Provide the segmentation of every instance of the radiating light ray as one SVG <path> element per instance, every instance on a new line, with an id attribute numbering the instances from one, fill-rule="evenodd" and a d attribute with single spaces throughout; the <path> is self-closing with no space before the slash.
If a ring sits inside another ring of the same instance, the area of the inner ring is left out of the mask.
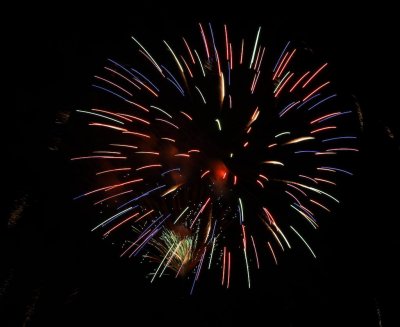
<path id="1" fill-rule="evenodd" d="M 128 122 L 132 122 L 132 120 L 133 119 L 127 118 L 131 116 L 125 114 L 117 113 L 105 110 L 93 108 L 92 111 L 99 112 L 101 112 L 112 116 L 117 117 Z"/>
<path id="2" fill-rule="evenodd" d="M 167 77 L 166 79 L 179 91 L 182 96 L 185 96 L 185 93 L 182 87 L 179 83 L 175 77 L 165 66 L 161 65 L 161 66 L 168 74 L 171 78 Z"/>
<path id="3" fill-rule="evenodd" d="M 198 59 L 199 65 L 200 63 L 201 70 L 203 74 L 204 78 L 206 76 L 202 62 L 199 55 L 198 54 L 196 50 L 194 50 L 195 54 Z"/>
<path id="4" fill-rule="evenodd" d="M 290 54 L 287 59 L 278 73 L 277 77 L 279 78 L 291 60 L 295 53 L 296 53 L 297 49 L 294 49 Z"/>
<path id="5" fill-rule="evenodd" d="M 265 161 L 262 163 L 274 165 L 284 166 L 284 163 L 280 162 L 281 161 L 270 160 L 269 161 Z"/>
<path id="6" fill-rule="evenodd" d="M 289 195 L 291 197 L 296 201 L 296 203 L 300 205 L 301 204 L 299 200 L 291 193 L 289 191 L 285 191 L 285 193 Z"/>
<path id="7" fill-rule="evenodd" d="M 289 41 L 288 41 L 282 51 L 279 57 L 274 66 L 273 71 L 274 72 L 276 71 L 277 67 L 279 64 L 282 58 L 282 57 L 289 46 L 291 42 Z"/>
<path id="8" fill-rule="evenodd" d="M 279 245 L 284 253 L 285 249 L 282 243 L 279 238 L 275 232 L 269 225 L 265 223 L 267 227 L 272 234 L 276 241 Z"/>
<path id="9" fill-rule="evenodd" d="M 310 72 L 311 71 L 308 71 L 302 75 L 295 83 L 291 88 L 289 91 L 291 93 L 293 92 L 295 88 L 299 85 Z"/>
<path id="10" fill-rule="evenodd" d="M 222 131 L 221 123 L 220 123 L 219 119 L 215 119 L 216 122 L 218 127 L 219 131 Z"/>
<path id="11" fill-rule="evenodd" d="M 135 222 L 137 222 L 141 221 L 141 220 L 149 215 L 155 211 L 153 209 L 149 211 L 144 214 L 135 220 Z"/>
<path id="12" fill-rule="evenodd" d="M 296 109 L 298 110 L 305 106 L 311 102 L 313 101 L 311 100 L 317 99 L 321 94 L 319 93 L 317 94 L 316 94 L 310 97 L 299 105 Z"/>
<path id="13" fill-rule="evenodd" d="M 289 183 L 286 185 L 296 190 L 302 194 L 303 196 L 308 197 L 306 193 L 304 191 L 292 184 Z M 313 178 L 312 180 L 313 182 L 317 184 L 319 183 L 317 182 L 316 182 Z"/>
<path id="14" fill-rule="evenodd" d="M 328 212 L 330 212 L 332 211 L 320 203 L 312 199 L 310 199 L 310 203 L 311 202 L 317 205 L 322 208 Z"/>
<path id="15" fill-rule="evenodd" d="M 198 279 L 203 263 L 206 251 L 206 248 L 205 248 L 202 256 L 200 260 L 200 262 L 197 268 L 195 279 L 194 279 L 192 287 L 190 293 L 191 295 L 193 292 L 193 291 L 195 283 Z"/>
<path id="16" fill-rule="evenodd" d="M 340 140 L 344 140 L 351 139 L 355 140 L 358 138 L 355 136 L 340 136 L 342 137 L 337 137 L 325 139 L 324 138 L 321 142 L 325 143 L 326 142 L 336 141 Z"/>
<path id="17" fill-rule="evenodd" d="M 131 70 L 132 71 L 138 75 L 142 78 L 148 83 L 158 92 L 160 92 L 160 89 L 148 78 L 143 74 L 137 70 L 133 68 L 130 68 Z"/>
<path id="18" fill-rule="evenodd" d="M 222 72 L 219 74 L 220 78 L 220 86 L 221 84 L 220 91 L 220 103 L 222 106 L 222 103 L 225 98 L 225 83 L 224 74 Z"/>
<path id="19" fill-rule="evenodd" d="M 164 262 L 168 256 L 169 254 L 172 250 L 174 246 L 174 244 L 171 244 L 171 245 L 168 251 L 163 258 L 163 260 L 162 260 L 154 273 L 152 278 L 150 282 L 152 283 L 154 280 L 158 272 L 161 268 L 162 267 Z"/>
<path id="20" fill-rule="evenodd" d="M 210 55 L 207 42 L 205 34 L 202 26 L 200 22 L 199 25 L 202 37 L 206 52 L 207 56 L 207 58 L 210 58 Z"/>
<path id="21" fill-rule="evenodd" d="M 183 57 L 184 56 L 180 56 L 182 61 L 183 61 L 184 64 L 191 78 L 195 77 L 194 76 L 189 66 L 186 61 Z"/>
<path id="22" fill-rule="evenodd" d="M 130 103 L 130 101 L 126 98 L 117 93 L 110 90 L 104 87 L 99 86 L 95 84 L 92 84 L 93 87 L 97 89 L 101 90 L 105 92 L 115 96 L 120 99 L 125 101 L 126 102 Z"/>
<path id="23" fill-rule="evenodd" d="M 296 105 L 300 103 L 300 101 L 294 101 L 296 102 L 292 102 L 288 105 L 279 113 L 279 117 L 281 118 L 285 114 L 291 109 L 295 107 Z"/>
<path id="24" fill-rule="evenodd" d="M 332 148 L 325 150 L 328 151 L 348 151 L 359 152 L 359 149 L 353 148 L 348 148 L 342 147 L 340 148 Z"/>
<path id="25" fill-rule="evenodd" d="M 228 33 L 226 24 L 224 24 L 225 40 L 226 56 L 226 60 L 229 61 L 229 48 L 228 43 L 229 45 L 228 37 Z"/>
<path id="26" fill-rule="evenodd" d="M 306 137 L 299 137 L 289 141 L 285 143 L 284 144 L 284 145 L 295 144 L 309 140 L 312 140 L 316 138 L 314 137 L 304 136 Z"/>
<path id="27" fill-rule="evenodd" d="M 151 168 L 158 168 L 163 166 L 160 164 L 150 164 L 152 165 L 148 165 L 136 168 L 136 171 L 138 171 Z"/>
<path id="28" fill-rule="evenodd" d="M 294 73 L 293 73 L 287 72 L 287 73 L 281 81 L 277 86 L 274 93 L 275 93 L 274 97 L 278 97 L 279 95 L 282 91 L 285 86 L 291 79 L 294 75 Z M 287 75 L 288 77 L 285 80 L 285 78 Z M 288 74 L 290 73 L 290 75 Z"/>
<path id="29" fill-rule="evenodd" d="M 104 202 L 109 200 L 110 199 L 115 198 L 124 194 L 130 193 L 134 191 L 133 190 L 129 190 L 127 191 L 126 191 L 110 196 L 100 200 L 94 203 L 93 205 L 97 205 Z"/>
<path id="30" fill-rule="evenodd" d="M 76 160 L 89 159 L 125 159 L 128 157 L 118 156 L 84 156 L 82 157 L 76 157 L 69 159 L 72 161 Z"/>
<path id="31" fill-rule="evenodd" d="M 117 123 L 124 125 L 124 122 L 117 120 L 113 118 L 107 117 L 107 116 L 96 113 L 89 111 L 80 110 L 76 110 L 77 112 L 84 113 L 91 115 L 93 115 L 110 120 Z"/>
<path id="32" fill-rule="evenodd" d="M 228 250 L 228 261 L 227 278 L 227 286 L 226 286 L 228 290 L 230 287 L 230 283 L 231 267 L 231 254 Z"/>
<path id="33" fill-rule="evenodd" d="M 240 60 L 240 64 L 244 63 L 243 62 L 244 46 L 244 39 L 242 39 L 241 45 Z"/>
<path id="34" fill-rule="evenodd" d="M 267 243 L 270 250 L 273 258 L 276 265 L 278 265 L 277 259 L 273 249 L 272 246 L 269 241 Z"/>
<path id="35" fill-rule="evenodd" d="M 278 67 L 272 79 L 274 81 L 276 81 L 279 71 L 280 73 L 281 68 L 285 61 L 289 53 L 290 52 L 286 52 L 284 55 L 284 56 L 281 62 L 280 62 Z"/>
<path id="36" fill-rule="evenodd" d="M 145 197 L 154 192 L 165 187 L 166 187 L 166 185 L 162 185 L 154 188 L 126 202 L 119 206 L 117 209 L 119 209 L 125 206 L 130 203 L 135 202 L 144 197 Z"/>
<path id="37" fill-rule="evenodd" d="M 256 50 L 259 39 L 260 34 L 261 30 L 261 25 L 258 29 L 255 42 L 254 45 L 252 54 L 250 64 L 249 69 L 251 69 L 253 63 Z"/>
<path id="38" fill-rule="evenodd" d="M 210 173 L 210 170 L 208 170 L 204 172 L 201 176 L 201 178 L 205 177 L 206 175 Z"/>
<path id="39" fill-rule="evenodd" d="M 149 135 L 137 132 L 130 131 L 126 131 L 124 132 L 123 133 L 123 134 L 127 134 L 136 136 L 149 139 L 152 137 Z"/>
<path id="40" fill-rule="evenodd" d="M 333 200 L 338 203 L 340 201 L 331 195 L 319 189 L 312 187 L 299 183 L 295 182 L 290 182 L 292 183 L 306 189 L 310 190 L 319 194 L 322 194 Z"/>
<path id="41" fill-rule="evenodd" d="M 185 38 L 183 36 L 182 38 L 183 40 L 187 50 L 188 50 L 188 52 L 193 63 L 194 64 L 196 63 L 194 57 L 190 48 Z"/>
<path id="42" fill-rule="evenodd" d="M 174 52 L 167 42 L 164 39 L 163 41 L 165 45 L 166 45 L 168 49 L 171 53 L 181 72 L 183 75 L 184 71 L 183 68 L 180 63 L 179 60 Z"/>
<path id="43" fill-rule="evenodd" d="M 206 101 L 204 96 L 200 89 L 196 86 L 195 87 L 201 97 L 204 104 L 206 104 Z"/>
<path id="44" fill-rule="evenodd" d="M 134 218 L 140 214 L 138 213 L 136 213 L 132 215 L 125 219 L 121 222 L 114 226 L 103 234 L 103 237 L 107 237 L 111 232 L 115 231 L 115 230 Z"/>
<path id="45" fill-rule="evenodd" d="M 209 22 L 208 24 L 211 37 L 211 39 L 213 47 L 215 57 L 218 67 L 218 71 L 219 75 L 221 73 L 220 62 L 217 48 L 216 47 L 214 35 L 211 23 Z"/>
<path id="46" fill-rule="evenodd" d="M 327 183 L 332 185 L 336 185 L 336 183 L 325 179 L 319 178 L 316 177 L 315 180 L 319 182 Z"/>
<path id="47" fill-rule="evenodd" d="M 265 50 L 267 48 L 263 47 L 260 60 L 259 61 L 257 68 L 256 66 L 256 71 L 260 71 L 261 70 L 261 66 L 264 58 Z"/>
<path id="48" fill-rule="evenodd" d="M 161 229 L 160 227 L 170 215 L 167 215 L 162 221 L 158 223 L 158 224 L 150 233 L 138 247 L 131 253 L 129 257 L 136 256 L 143 248 Z M 162 217 L 161 215 L 160 219 Z"/>
<path id="49" fill-rule="evenodd" d="M 160 108 L 153 105 L 152 105 L 149 107 L 157 110 L 161 112 L 167 116 L 172 119 L 173 117 L 168 113 L 164 110 Z"/>
<path id="50" fill-rule="evenodd" d="M 147 230 L 140 236 L 139 237 L 135 242 L 132 242 L 130 246 L 125 249 L 126 250 L 122 252 L 120 256 L 121 257 L 122 257 L 132 249 L 136 244 L 138 242 L 151 231 L 149 230 Z"/>
<path id="51" fill-rule="evenodd" d="M 123 70 L 127 73 L 132 77 L 135 78 L 135 75 L 130 71 L 122 65 L 117 62 L 116 61 L 111 59 L 107 59 L 107 61 L 111 62 L 114 65 Z M 118 76 L 122 77 L 129 82 L 139 89 L 141 89 L 141 88 L 123 75 L 107 67 L 105 67 L 105 69 L 117 74 Z"/>
<path id="52" fill-rule="evenodd" d="M 137 146 L 122 144 L 110 144 L 110 146 L 122 147 L 127 148 L 135 149 L 139 148 Z"/>
<path id="53" fill-rule="evenodd" d="M 314 252 L 305 240 L 296 229 L 292 226 L 290 226 L 290 227 L 297 235 L 303 242 L 307 247 L 313 256 L 315 259 L 316 257 L 316 256 Z"/>
<path id="54" fill-rule="evenodd" d="M 112 69 L 108 67 L 104 67 L 104 69 L 108 71 L 113 73 L 113 74 L 117 75 L 135 87 L 139 90 L 141 90 L 140 86 L 139 86 L 130 79 L 115 70 Z M 124 69 L 125 71 L 125 68 Z"/>
<path id="55" fill-rule="evenodd" d="M 304 102 L 305 101 L 311 97 L 323 88 L 330 84 L 330 81 L 328 81 L 323 84 L 319 86 L 311 92 L 306 96 L 304 98 L 302 101 Z"/>
<path id="56" fill-rule="evenodd" d="M 162 74 L 162 70 L 155 60 L 154 59 L 147 50 L 143 47 L 139 41 L 137 41 L 133 36 L 131 37 L 139 46 L 147 55 L 151 60 L 159 72 Z"/>
<path id="57" fill-rule="evenodd" d="M 132 169 L 129 167 L 126 168 L 119 168 L 111 169 L 103 171 L 97 172 L 96 175 L 101 175 L 107 173 L 121 171 L 127 171 Z"/>
<path id="58" fill-rule="evenodd" d="M 123 186 L 128 185 L 135 183 L 141 182 L 144 180 L 141 178 L 136 179 L 132 180 L 117 184 L 110 185 L 106 190 L 107 191 L 109 191 L 113 189 L 118 188 Z"/>
<path id="59" fill-rule="evenodd" d="M 216 238 L 214 237 L 213 239 L 212 246 L 209 259 L 208 269 L 211 269 L 212 260 L 214 252 L 215 246 L 215 242 Z"/>
<path id="60" fill-rule="evenodd" d="M 132 97 L 133 96 L 132 93 L 131 93 L 117 84 L 112 82 L 105 78 L 95 75 L 94 77 L 99 80 L 100 80 L 117 88 L 121 91 L 128 95 Z"/>
<path id="61" fill-rule="evenodd" d="M 124 132 L 128 131 L 126 129 L 111 125 L 99 123 L 90 123 L 87 125 L 92 126 L 103 127 L 112 129 Z"/>
<path id="62" fill-rule="evenodd" d="M 109 218 L 103 221 L 92 229 L 91 230 L 92 232 L 99 228 L 99 227 L 104 226 L 111 222 L 115 219 L 119 217 L 125 213 L 133 209 L 133 207 L 129 207 L 116 214 Z"/>
<path id="63" fill-rule="evenodd" d="M 174 139 L 163 137 L 162 137 L 159 139 L 164 140 L 175 143 L 176 141 Z"/>
<path id="64" fill-rule="evenodd" d="M 295 208 L 297 207 L 293 205 L 289 205 L 306 219 L 306 221 L 307 221 L 311 224 L 314 229 L 317 229 L 318 226 L 312 218 L 307 214 L 303 211 L 298 208 Z"/>
<path id="65" fill-rule="evenodd" d="M 276 138 L 277 138 L 284 135 L 290 135 L 290 132 L 286 131 L 288 132 L 283 132 L 278 134 L 273 137 Z"/>
<path id="66" fill-rule="evenodd" d="M 151 88 L 142 81 L 136 77 L 135 76 L 135 81 L 139 83 L 141 85 L 149 92 L 156 97 L 158 97 L 158 93 L 157 93 Z"/>
<path id="67" fill-rule="evenodd" d="M 318 152 L 319 151 L 311 150 L 303 150 L 299 151 L 296 151 L 293 153 L 297 154 L 301 154 L 308 153 L 317 154 Z"/>
<path id="68" fill-rule="evenodd" d="M 183 183 L 179 184 L 178 184 L 170 188 L 163 193 L 162 192 L 161 197 L 164 197 L 169 194 L 175 191 L 183 185 Z"/>
<path id="69" fill-rule="evenodd" d="M 242 231 L 243 239 L 242 238 L 243 245 L 244 258 L 245 260 L 246 270 L 247 276 L 248 286 L 249 290 L 251 286 L 250 275 L 250 271 L 248 262 L 247 251 L 247 241 L 245 229 L 245 225 L 242 224 Z"/>
<path id="70" fill-rule="evenodd" d="M 225 281 L 225 277 L 226 263 L 226 248 L 224 245 L 223 252 L 223 257 L 222 270 L 221 285 L 224 285 Z"/>
<path id="71" fill-rule="evenodd" d="M 259 57 L 260 59 L 261 46 L 259 46 L 258 49 L 256 59 L 254 63 L 254 65 L 253 69 L 256 70 L 256 66 L 257 68 Z"/>
<path id="72" fill-rule="evenodd" d="M 317 123 L 319 123 L 325 121 L 327 119 L 335 117 L 341 114 L 340 112 L 333 112 L 335 113 L 331 113 L 318 118 L 310 122 L 310 125 Z"/>
<path id="73" fill-rule="evenodd" d="M 256 260 L 257 268 L 260 269 L 260 266 L 259 259 L 256 246 L 253 236 L 250 236 L 251 238 L 254 251 Z"/>
<path id="74" fill-rule="evenodd" d="M 209 197 L 203 205 L 195 217 L 190 226 L 190 228 L 192 228 L 194 224 L 207 206 L 210 201 L 211 198 Z"/>
<path id="75" fill-rule="evenodd" d="M 154 120 L 159 121 L 160 121 L 173 127 L 177 129 L 178 129 L 180 128 L 176 125 L 164 119 L 157 118 Z"/>
<path id="76" fill-rule="evenodd" d="M 328 126 L 326 127 L 320 128 L 310 131 L 310 134 L 313 134 L 321 132 L 330 130 L 338 128 L 335 126 Z"/>
<path id="77" fill-rule="evenodd" d="M 302 86 L 303 90 L 315 77 L 316 79 L 316 77 L 328 64 L 326 63 L 324 64 L 320 67 L 320 68 L 316 70 L 316 72 L 309 77 L 311 78 L 308 78 Z"/>
<path id="78" fill-rule="evenodd" d="M 318 167 L 317 170 L 322 170 L 336 172 L 338 171 L 346 174 L 351 176 L 354 174 L 346 170 L 332 167 Z"/>
<path id="79" fill-rule="evenodd" d="M 240 221 L 242 225 L 244 221 L 244 213 L 243 206 L 241 198 L 237 199 L 239 200 L 240 218 Z"/>
<path id="80" fill-rule="evenodd" d="M 91 153 L 100 154 L 108 154 L 121 155 L 121 152 L 113 151 L 94 151 Z"/>
<path id="81" fill-rule="evenodd" d="M 176 171 L 180 171 L 180 168 L 175 168 L 168 170 L 162 173 L 161 172 L 161 176 L 165 176 L 165 175 L 170 173 L 171 172 Z"/>
<path id="82" fill-rule="evenodd" d="M 179 112 L 185 116 L 185 117 L 191 121 L 193 121 L 193 118 L 188 114 L 182 111 Z"/>

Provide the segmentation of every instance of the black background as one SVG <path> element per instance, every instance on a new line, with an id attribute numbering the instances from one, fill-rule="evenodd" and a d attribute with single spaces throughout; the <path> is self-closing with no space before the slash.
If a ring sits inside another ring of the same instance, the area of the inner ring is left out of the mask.
<path id="1" fill-rule="evenodd" d="M 254 4 L 229 5 L 217 10 L 214 3 L 189 3 L 179 6 L 148 4 L 121 7 L 111 4 L 102 9 L 94 7 L 85 14 L 80 7 L 38 8 L 16 8 L 9 12 L 12 23 L 5 28 L 7 46 L 4 52 L 11 57 L 2 63 L 12 73 L 6 83 L 12 86 L 11 105 L 5 102 L 2 110 L 3 154 L 1 221 L 0 299 L 2 303 L 0 319 L 8 326 L 62 326 L 103 325 L 118 326 L 153 325 L 226 326 L 234 324 L 277 326 L 399 326 L 398 276 L 399 240 L 398 234 L 399 130 L 397 93 L 398 58 L 396 31 L 397 22 L 393 8 L 381 7 L 349 9 L 345 6 L 337 7 L 326 4 L 308 8 L 301 6 L 263 9 Z M 302 39 L 332 63 L 342 87 L 357 97 L 364 115 L 364 131 L 362 135 L 359 168 L 356 176 L 342 195 L 343 204 L 331 219 L 324 223 L 315 240 L 319 259 L 314 261 L 302 253 L 290 254 L 278 269 L 272 266 L 259 274 L 259 282 L 252 290 L 238 289 L 230 291 L 221 290 L 215 285 L 200 284 L 198 293 L 191 297 L 169 284 L 150 285 L 140 266 L 121 260 L 110 246 L 89 234 L 88 220 L 70 199 L 76 188 L 71 182 L 71 171 L 66 152 L 68 136 L 73 133 L 67 124 L 58 123 L 66 113 L 87 102 L 92 76 L 99 71 L 108 56 L 126 51 L 131 34 L 142 40 L 161 40 L 191 33 L 199 21 L 232 26 L 237 30 L 253 31 L 261 24 L 267 35 L 282 39 Z"/>

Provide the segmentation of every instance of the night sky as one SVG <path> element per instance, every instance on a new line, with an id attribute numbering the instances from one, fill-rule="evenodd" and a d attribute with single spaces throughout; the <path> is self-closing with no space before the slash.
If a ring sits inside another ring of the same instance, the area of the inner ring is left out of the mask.
<path id="1" fill-rule="evenodd" d="M 149 325 L 228 326 L 239 323 L 252 326 L 399 326 L 398 279 L 400 275 L 398 264 L 400 239 L 398 235 L 399 135 L 397 84 L 388 80 L 398 73 L 398 52 L 395 48 L 397 23 L 392 8 L 365 8 L 359 12 L 348 8 L 320 9 L 317 14 L 293 8 L 273 8 L 266 10 L 231 6 L 224 10 L 213 10 L 213 4 L 199 3 L 198 9 L 146 5 L 115 8 L 85 15 L 80 13 L 80 8 L 51 8 L 49 14 L 17 10 L 10 11 L 13 23 L 6 30 L 6 52 L 11 58 L 2 64 L 12 71 L 12 77 L 5 82 L 12 87 L 11 105 L 4 102 L 2 112 L 3 154 L 0 244 L 0 326 L 74 326 L 87 325 L 134 326 L 144 324 Z M 196 31 L 196 23 L 212 21 L 215 26 L 226 23 L 237 30 L 254 31 L 262 24 L 267 38 L 303 40 L 331 63 L 342 90 L 357 97 L 363 114 L 364 129 L 361 135 L 360 150 L 355 177 L 340 189 L 342 203 L 336 212 L 323 221 L 312 241 L 319 258 L 315 260 L 303 251 L 296 250 L 283 258 L 280 267 L 269 266 L 256 273 L 257 281 L 251 290 L 241 287 L 227 291 L 214 284 L 200 283 L 194 295 L 189 297 L 187 290 L 166 280 L 151 286 L 144 265 L 119 259 L 118 250 L 90 233 L 91 224 L 81 204 L 71 201 L 78 189 L 79 179 L 69 160 L 73 151 L 70 141 L 75 131 L 69 122 L 70 112 L 88 104 L 92 78 L 102 67 L 107 57 L 124 53 L 129 47 L 131 34 L 155 44 L 165 38 L 170 39 Z"/>

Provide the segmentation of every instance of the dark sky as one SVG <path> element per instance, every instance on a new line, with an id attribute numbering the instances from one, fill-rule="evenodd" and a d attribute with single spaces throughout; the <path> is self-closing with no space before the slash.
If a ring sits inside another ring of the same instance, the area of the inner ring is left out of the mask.
<path id="1" fill-rule="evenodd" d="M 11 70 L 12 99 L 10 107 L 3 107 L 3 145 L 5 149 L 3 177 L 4 193 L 1 209 L 0 320 L 5 319 L 5 326 L 71 326 L 90 325 L 133 326 L 142 321 L 149 325 L 228 326 L 238 322 L 248 325 L 289 326 L 400 326 L 397 295 L 399 269 L 395 268 L 400 242 L 397 234 L 399 166 L 399 127 L 396 83 L 389 80 L 398 73 L 398 52 L 395 48 L 397 23 L 391 7 L 354 9 L 344 7 L 320 9 L 314 14 L 304 8 L 287 7 L 264 9 L 228 6 L 223 10 L 214 10 L 215 4 L 198 3 L 198 8 L 149 5 L 102 8 L 83 15 L 80 8 L 48 8 L 50 13 L 16 9 L 10 12 L 13 23 L 6 29 L 8 46 L 4 48 L 10 59 L 2 64 Z M 239 289 L 228 292 L 206 285 L 192 298 L 166 284 L 149 285 L 142 268 L 120 259 L 110 246 L 94 237 L 88 231 L 90 227 L 82 212 L 70 199 L 76 187 L 71 181 L 71 170 L 68 161 L 68 138 L 73 132 L 64 119 L 64 114 L 87 102 L 92 76 L 98 72 L 107 57 L 125 50 L 131 34 L 143 39 L 160 40 L 193 31 L 198 21 L 228 24 L 249 31 L 261 24 L 268 37 L 302 39 L 331 62 L 343 89 L 357 96 L 364 115 L 364 127 L 357 175 L 342 194 L 343 204 L 334 217 L 324 225 L 317 236 L 319 259 L 315 262 L 304 256 L 289 255 L 280 268 L 261 272 L 258 285 L 250 291 Z"/>

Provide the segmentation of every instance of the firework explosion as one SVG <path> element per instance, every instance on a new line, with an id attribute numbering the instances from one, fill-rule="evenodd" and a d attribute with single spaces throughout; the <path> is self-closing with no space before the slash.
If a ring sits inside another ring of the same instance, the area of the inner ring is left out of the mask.
<path id="1" fill-rule="evenodd" d="M 155 57 L 133 36 L 136 58 L 133 65 L 109 58 L 101 74 L 95 76 L 93 85 L 96 105 L 88 110 L 76 110 L 89 118 L 88 124 L 94 133 L 90 141 L 91 153 L 71 159 L 86 160 L 97 185 L 75 198 L 89 198 L 101 213 L 101 218 L 93 226 L 92 231 L 110 239 L 121 247 L 121 257 L 141 256 L 154 263 L 151 281 L 164 275 L 185 276 L 191 280 L 191 293 L 201 272 L 217 270 L 223 287 L 230 287 L 232 269 L 238 269 L 250 288 L 252 271 L 267 263 L 279 264 L 279 255 L 297 245 L 302 246 L 316 258 L 315 252 L 301 234 L 308 228 L 318 229 L 317 215 L 332 210 L 339 201 L 334 194 L 336 183 L 351 172 L 343 168 L 352 158 L 356 136 L 348 133 L 356 116 L 353 112 L 355 105 L 349 98 L 335 92 L 328 63 L 319 60 L 308 48 L 288 41 L 278 52 L 261 44 L 261 28 L 249 39 L 232 37 L 226 25 L 214 34 L 211 24 L 199 26 L 197 39 L 181 38 L 172 43 L 163 40 L 164 53 L 160 59 Z"/>

